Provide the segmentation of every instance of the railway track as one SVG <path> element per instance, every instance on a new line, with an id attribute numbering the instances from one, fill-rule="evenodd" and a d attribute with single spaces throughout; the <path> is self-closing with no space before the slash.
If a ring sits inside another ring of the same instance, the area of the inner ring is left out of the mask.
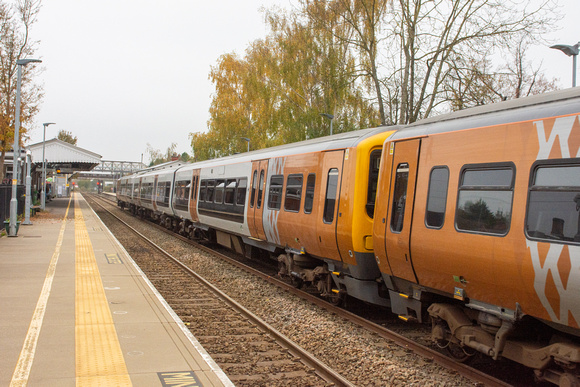
<path id="1" fill-rule="evenodd" d="M 174 233 L 169 234 L 210 254 L 217 255 L 223 260 L 263 280 L 297 296 L 325 310 L 362 328 L 367 332 L 380 338 L 389 346 L 395 344 L 401 348 L 404 353 L 413 353 L 423 358 L 426 363 L 435 363 L 446 369 L 459 374 L 471 380 L 474 385 L 499 386 L 507 386 L 511 385 L 500 380 L 486 373 L 457 362 L 442 354 L 411 339 L 341 308 L 336 307 L 317 297 L 298 289 L 287 283 L 246 265 L 238 261 Z M 181 294 L 167 300 L 184 322 L 189 325 L 195 335 L 229 376 L 228 370 L 229 366 L 236 367 L 230 360 L 241 356 L 223 354 L 214 351 L 212 341 L 217 340 L 216 335 L 227 335 L 224 324 L 220 322 L 216 327 L 223 327 L 206 334 L 204 330 L 208 329 L 206 322 L 195 317 L 195 311 L 189 303 L 190 297 L 185 295 L 191 291 L 184 290 Z M 176 289 L 176 281 L 173 277 L 177 278 L 182 275 L 178 273 L 164 274 L 160 280 L 160 285 Z M 251 384 L 258 384 L 256 379 L 248 378 L 248 376 L 235 375 L 231 378 L 237 385 L 244 379 Z M 296 373 L 290 372 L 286 374 L 275 373 L 271 375 L 276 379 L 299 375 L 301 371 Z M 203 307 L 206 302 L 202 296 L 195 296 Z M 331 383 L 338 385 L 349 382 L 345 380 L 337 382 L 326 379 Z M 270 364 L 286 365 L 273 360 L 268 363 L 260 363 L 261 365 Z M 295 383 L 286 378 L 281 384 Z M 211 300 L 206 303 L 213 308 L 214 304 Z M 169 232 L 162 227 L 154 225 L 161 230 Z M 141 266 L 140 258 L 134 259 Z M 158 286 L 155 280 L 150 277 L 154 285 Z M 268 330 L 261 327 L 253 329 Z M 116 205 L 110 201 L 109 205 Z M 165 296 L 164 292 L 160 290 L 161 294 Z M 227 326 L 234 325 L 228 322 Z M 205 338 L 210 340 L 204 343 Z"/>
<path id="2" fill-rule="evenodd" d="M 182 263 L 176 258 L 125 222 L 92 198 L 92 204 L 100 205 L 99 215 L 110 227 L 112 218 L 121 227 L 139 238 L 130 238 L 132 245 L 130 251 L 133 259 L 181 319 L 194 333 L 197 339 L 236 385 L 295 385 L 324 386 L 330 385 L 343 386 L 353 386 L 348 380 L 320 361 L 210 283 Z"/>

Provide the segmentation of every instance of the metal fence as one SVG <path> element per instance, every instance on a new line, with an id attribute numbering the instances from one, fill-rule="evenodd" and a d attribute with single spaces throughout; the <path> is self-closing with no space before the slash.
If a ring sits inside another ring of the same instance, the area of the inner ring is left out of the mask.
<path id="1" fill-rule="evenodd" d="M 2 222 L 10 217 L 10 203 L 12 195 L 12 185 L 0 185 L 0 219 Z M 17 213 L 20 215 L 24 215 L 25 203 L 25 185 L 18 185 L 17 189 L 18 207 Z"/>

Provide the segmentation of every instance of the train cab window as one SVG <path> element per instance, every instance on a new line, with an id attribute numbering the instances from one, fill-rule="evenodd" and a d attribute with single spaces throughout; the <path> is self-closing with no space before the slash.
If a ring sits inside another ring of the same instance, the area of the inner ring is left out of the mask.
<path id="1" fill-rule="evenodd" d="M 461 231 L 500 235 L 504 235 L 508 233 L 511 220 L 511 213 L 513 194 L 513 186 L 515 178 L 515 168 L 513 164 L 505 165 L 486 165 L 481 167 L 473 166 L 465 166 L 461 171 L 455 223 L 457 230 Z"/>
<path id="2" fill-rule="evenodd" d="M 372 218 L 374 217 L 375 200 L 378 182 L 379 174 L 379 168 L 382 150 L 373 150 L 370 156 L 369 169 L 369 179 L 368 183 L 367 196 L 366 211 L 368 216 Z"/>
<path id="3" fill-rule="evenodd" d="M 402 163 L 397 166 L 392 206 L 391 229 L 394 232 L 401 232 L 403 228 L 403 223 L 405 211 L 406 201 L 409 170 L 409 165 L 406 163 Z"/>
<path id="4" fill-rule="evenodd" d="M 206 200 L 207 186 L 207 182 L 208 181 L 204 180 L 200 182 L 199 200 L 200 202 L 204 202 Z"/>
<path id="5" fill-rule="evenodd" d="M 253 174 L 252 182 L 252 186 L 250 202 L 250 207 L 254 207 L 256 192 L 258 182 L 257 179 L 257 170 L 255 170 Z"/>
<path id="6" fill-rule="evenodd" d="M 268 199 L 268 209 L 280 210 L 281 206 L 283 185 L 283 175 L 273 175 L 270 179 L 270 183 Z"/>
<path id="7" fill-rule="evenodd" d="M 334 218 L 336 203 L 338 183 L 339 173 L 337 168 L 333 168 L 328 171 L 327 186 L 323 217 L 323 221 L 326 223 L 333 223 Z"/>
<path id="8" fill-rule="evenodd" d="M 285 211 L 295 212 L 299 212 L 300 208 L 302 192 L 303 178 L 303 174 L 290 174 L 287 179 L 284 207 Z"/>
<path id="9" fill-rule="evenodd" d="M 528 237 L 535 239 L 547 240 L 553 243 L 561 243 L 580 244 L 580 165 L 549 164 L 536 166 L 532 173 L 529 196 L 525 230 Z"/>
<path id="10" fill-rule="evenodd" d="M 224 201 L 224 197 L 225 181 L 223 180 L 216 180 L 215 193 L 214 202 L 218 204 L 222 204 Z"/>
<path id="11" fill-rule="evenodd" d="M 441 229 L 444 223 L 447 197 L 448 192 L 449 172 L 448 167 L 434 167 L 431 172 L 429 183 L 426 214 L 425 221 L 426 227 Z"/>
<path id="12" fill-rule="evenodd" d="M 224 203 L 227 204 L 233 205 L 235 197 L 236 181 L 235 179 L 228 179 L 226 182 L 225 190 Z"/>
<path id="13" fill-rule="evenodd" d="M 315 187 L 316 179 L 316 175 L 312 173 L 307 176 L 305 197 L 304 204 L 304 212 L 305 214 L 309 214 L 312 212 L 313 206 Z"/>
<path id="14" fill-rule="evenodd" d="M 242 178 L 240 179 L 239 179 L 236 191 L 236 205 L 240 206 L 244 206 L 245 205 L 247 186 L 247 178 Z"/>
<path id="15" fill-rule="evenodd" d="M 264 185 L 265 171 L 263 170 L 261 170 L 259 184 L 258 191 L 257 204 L 257 208 L 260 209 L 262 204 L 263 191 Z"/>

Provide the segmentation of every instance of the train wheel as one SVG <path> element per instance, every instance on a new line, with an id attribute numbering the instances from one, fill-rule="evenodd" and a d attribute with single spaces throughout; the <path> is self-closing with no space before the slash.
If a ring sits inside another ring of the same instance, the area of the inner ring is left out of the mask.
<path id="1" fill-rule="evenodd" d="M 298 289 L 302 288 L 304 281 L 300 278 L 294 275 L 290 275 L 290 279 L 293 286 Z"/>
<path id="2" fill-rule="evenodd" d="M 325 297 L 329 303 L 335 306 L 342 306 L 345 300 L 345 294 L 343 293 L 335 293 L 331 291 L 328 296 Z"/>
<path id="3" fill-rule="evenodd" d="M 463 347 L 457 344 L 453 343 L 449 343 L 446 348 L 447 351 L 450 357 L 454 359 L 456 362 L 463 363 L 467 363 L 472 360 L 477 351 L 469 348 Z"/>

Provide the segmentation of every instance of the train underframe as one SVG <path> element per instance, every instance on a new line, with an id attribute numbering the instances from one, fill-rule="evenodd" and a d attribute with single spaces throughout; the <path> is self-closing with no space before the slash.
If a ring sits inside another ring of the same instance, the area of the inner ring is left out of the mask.
<path id="1" fill-rule="evenodd" d="M 558 327 L 524 314 L 517 305 L 515 311 L 468 299 L 457 300 L 451 295 L 442 293 L 432 289 L 423 288 L 411 283 L 383 275 L 390 289 L 391 306 L 391 310 L 404 320 L 431 321 L 432 337 L 439 347 L 446 350 L 456 360 L 461 362 L 468 361 L 479 352 L 496 360 L 505 358 L 521 364 L 532 369 L 536 380 L 550 382 L 560 386 L 580 387 L 580 352 L 579 337 L 572 332 L 567 332 L 567 327 Z M 391 289 L 405 289 L 400 292 Z"/>
<path id="2" fill-rule="evenodd" d="M 127 207 L 134 215 L 151 219 L 168 229 L 194 240 L 209 240 L 253 259 L 276 259 L 278 263 L 278 275 L 291 281 L 295 287 L 314 286 L 321 296 L 333 304 L 340 305 L 346 298 L 347 294 L 363 300 L 370 294 L 376 294 L 372 299 L 372 303 L 388 307 L 403 320 L 415 320 L 422 323 L 431 321 L 432 337 L 439 347 L 447 350 L 456 361 L 467 361 L 479 352 L 494 359 L 506 358 L 533 369 L 536 380 L 550 382 L 560 386 L 580 387 L 580 348 L 577 337 L 554 329 L 544 322 L 523 314 L 518 310 L 511 311 L 480 303 L 454 300 L 452 296 L 429 289 L 425 289 L 385 275 L 376 281 L 360 281 L 349 275 L 347 270 L 343 271 L 340 262 L 316 258 L 300 252 L 275 248 L 266 243 L 216 230 L 202 228 L 188 220 L 169 216 L 130 204 L 124 203 L 121 207 Z"/>

